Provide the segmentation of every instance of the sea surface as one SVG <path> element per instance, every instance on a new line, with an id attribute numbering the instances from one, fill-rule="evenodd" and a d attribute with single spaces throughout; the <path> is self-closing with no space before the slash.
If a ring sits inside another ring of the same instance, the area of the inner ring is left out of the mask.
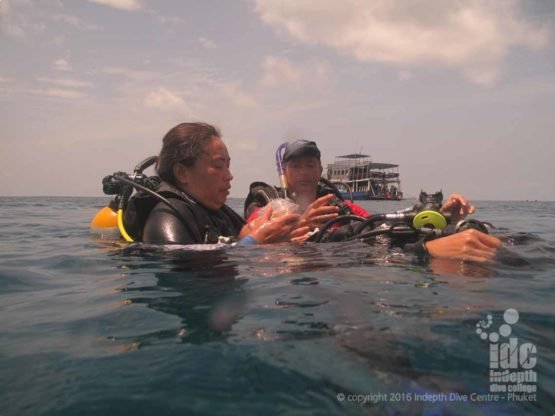
<path id="1" fill-rule="evenodd" d="M 555 415 L 555 202 L 511 202 L 477 201 L 475 218 L 491 222 L 504 244 L 494 264 L 481 265 L 456 261 L 421 262 L 398 251 L 386 251 L 358 242 L 320 244 L 187 248 L 166 249 L 112 241 L 90 234 L 89 224 L 96 211 L 107 204 L 109 198 L 1 197 L 0 202 L 0 412 L 2 416 L 77 415 L 230 415 L 247 414 L 506 415 Z M 389 212 L 411 205 L 414 201 L 389 202 L 374 201 L 361 204 L 374 213 Z M 489 379 L 495 367 L 507 366 L 513 380 Z M 494 392 L 490 389 L 528 389 L 529 395 Z M 242 200 L 231 199 L 228 204 L 241 213 Z"/>

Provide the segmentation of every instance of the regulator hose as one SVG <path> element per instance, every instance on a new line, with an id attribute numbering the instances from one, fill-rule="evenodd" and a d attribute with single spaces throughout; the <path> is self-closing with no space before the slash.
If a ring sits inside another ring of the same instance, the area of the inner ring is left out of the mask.
<path id="1" fill-rule="evenodd" d="M 350 221 L 365 221 L 366 218 L 356 215 L 343 215 L 333 218 L 326 222 L 314 236 L 312 241 L 316 242 L 320 242 L 323 236 L 328 229 L 332 226 L 338 223 L 349 220 Z"/>
<path id="2" fill-rule="evenodd" d="M 137 183 L 121 174 L 114 174 L 113 177 L 116 181 L 120 182 L 145 192 L 153 196 L 168 206 L 179 219 L 185 224 L 187 224 L 186 220 L 173 204 L 167 199 L 161 195 L 150 189 L 144 186 Z M 129 242 L 133 242 L 133 239 L 129 236 L 124 227 L 123 222 L 123 207 L 126 201 L 130 194 L 125 198 L 121 198 L 120 202 L 120 206 L 118 208 L 118 227 L 121 233 L 125 240 Z"/>

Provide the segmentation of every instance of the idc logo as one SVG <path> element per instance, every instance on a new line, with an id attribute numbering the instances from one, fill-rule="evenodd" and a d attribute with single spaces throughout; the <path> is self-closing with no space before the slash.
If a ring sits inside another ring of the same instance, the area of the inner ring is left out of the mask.
<path id="1" fill-rule="evenodd" d="M 479 321 L 476 325 L 476 334 L 483 340 L 489 341 L 489 364 L 490 392 L 507 393 L 507 399 L 514 401 L 536 401 L 537 384 L 537 373 L 533 370 L 537 363 L 537 347 L 531 342 L 519 342 L 518 337 L 512 335 L 513 331 L 512 327 L 520 320 L 518 310 L 510 308 L 503 313 L 503 322 L 495 331 L 491 330 L 493 323 L 493 316 L 489 313 L 486 320 Z"/>

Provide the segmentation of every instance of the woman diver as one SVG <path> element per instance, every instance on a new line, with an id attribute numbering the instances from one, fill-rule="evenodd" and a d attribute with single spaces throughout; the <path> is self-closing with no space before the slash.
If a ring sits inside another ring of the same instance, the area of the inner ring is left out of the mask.
<path id="1" fill-rule="evenodd" d="M 213 126 L 203 123 L 183 123 L 174 127 L 164 136 L 162 148 L 158 157 L 156 168 L 161 181 L 155 192 L 170 202 L 171 206 L 148 193 L 139 192 L 130 199 L 124 218 L 125 228 L 135 237 L 135 241 L 156 244 L 196 244 L 226 242 L 239 240 L 239 244 L 258 243 L 268 243 L 285 240 L 298 222 L 299 214 L 290 214 L 270 220 L 271 210 L 247 225 L 243 219 L 225 204 L 233 177 L 230 170 L 230 156 L 218 130 Z"/>

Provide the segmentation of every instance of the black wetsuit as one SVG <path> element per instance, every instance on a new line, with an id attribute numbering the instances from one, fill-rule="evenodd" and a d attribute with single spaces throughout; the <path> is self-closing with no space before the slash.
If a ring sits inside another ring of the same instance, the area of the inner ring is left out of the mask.
<path id="1" fill-rule="evenodd" d="M 226 205 L 217 210 L 208 209 L 196 201 L 190 196 L 167 183 L 161 182 L 156 192 L 169 200 L 179 213 L 179 217 L 167 204 L 146 193 L 139 192 L 131 198 L 124 220 L 125 227 L 134 240 L 155 244 L 193 244 L 216 243 L 226 240 L 230 242 L 235 240 L 245 222 L 238 214 Z"/>

